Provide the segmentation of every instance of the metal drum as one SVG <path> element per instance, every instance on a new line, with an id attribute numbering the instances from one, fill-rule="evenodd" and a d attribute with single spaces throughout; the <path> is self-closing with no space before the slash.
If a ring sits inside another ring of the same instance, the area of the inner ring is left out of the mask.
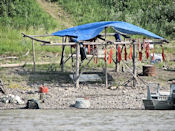
<path id="1" fill-rule="evenodd" d="M 143 67 L 143 75 L 146 76 L 155 76 L 155 67 L 152 65 L 146 65 L 144 66 Z"/>

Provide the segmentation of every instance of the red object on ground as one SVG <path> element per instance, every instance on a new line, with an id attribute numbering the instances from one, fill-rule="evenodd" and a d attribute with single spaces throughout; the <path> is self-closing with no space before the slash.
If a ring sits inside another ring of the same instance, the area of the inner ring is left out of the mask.
<path id="1" fill-rule="evenodd" d="M 40 86 L 40 93 L 48 93 L 48 87 L 44 86 Z"/>
<path id="2" fill-rule="evenodd" d="M 125 47 L 125 59 L 127 62 L 127 53 L 126 44 Z"/>
<path id="3" fill-rule="evenodd" d="M 118 61 L 120 62 L 122 59 L 121 52 L 121 48 L 119 44 L 118 47 Z"/>
<path id="4" fill-rule="evenodd" d="M 164 62 L 165 60 L 164 48 L 162 46 L 162 56 Z"/>
<path id="5" fill-rule="evenodd" d="M 132 59 L 132 45 L 130 45 L 130 48 L 129 59 Z"/>
<path id="6" fill-rule="evenodd" d="M 113 52 L 112 47 L 110 50 L 108 62 L 110 65 L 112 62 L 112 58 Z"/>

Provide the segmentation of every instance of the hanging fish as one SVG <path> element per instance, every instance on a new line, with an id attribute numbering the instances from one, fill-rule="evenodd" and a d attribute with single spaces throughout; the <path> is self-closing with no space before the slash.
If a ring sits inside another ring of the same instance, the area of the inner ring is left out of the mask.
<path id="1" fill-rule="evenodd" d="M 153 49 L 153 59 L 152 57 L 153 61 L 155 60 L 154 51 L 154 47 Z"/>
<path id="2" fill-rule="evenodd" d="M 139 52 L 139 61 L 142 61 L 142 52 Z"/>
<path id="3" fill-rule="evenodd" d="M 146 57 L 148 60 L 149 56 L 149 43 L 147 43 L 146 46 Z"/>
<path id="4" fill-rule="evenodd" d="M 129 58 L 131 61 L 132 57 L 132 45 L 130 45 L 130 49 Z"/>
<path id="5" fill-rule="evenodd" d="M 125 47 L 125 61 L 127 61 L 127 53 L 126 44 Z"/>
<path id="6" fill-rule="evenodd" d="M 88 43 L 88 52 L 90 56 L 91 53 L 91 47 Z"/>
<path id="7" fill-rule="evenodd" d="M 164 62 L 165 60 L 164 48 L 162 46 L 162 58 Z"/>
<path id="8" fill-rule="evenodd" d="M 118 61 L 120 62 L 122 59 L 121 52 L 121 48 L 119 44 L 118 47 Z"/>
<path id="9" fill-rule="evenodd" d="M 142 61 L 142 56 L 141 45 L 140 40 L 139 38 L 138 43 L 139 55 L 139 61 Z"/>
<path id="10" fill-rule="evenodd" d="M 113 52 L 112 47 L 110 50 L 108 62 L 110 65 L 112 62 L 112 58 Z"/>

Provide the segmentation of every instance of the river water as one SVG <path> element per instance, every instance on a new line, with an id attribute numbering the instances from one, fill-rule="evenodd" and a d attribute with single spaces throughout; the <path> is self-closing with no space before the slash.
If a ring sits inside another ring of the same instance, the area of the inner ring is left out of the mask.
<path id="1" fill-rule="evenodd" d="M 0 130 L 4 131 L 9 130 L 16 130 L 37 131 L 41 130 L 46 131 L 68 130 L 83 131 L 104 131 L 102 130 L 110 131 L 114 131 L 121 130 L 125 131 L 130 130 L 136 130 L 140 131 L 144 130 L 147 131 L 152 130 L 150 131 L 161 130 L 159 131 L 175 130 L 175 111 L 160 111 L 154 110 L 156 111 L 134 110 L 0 110 Z"/>

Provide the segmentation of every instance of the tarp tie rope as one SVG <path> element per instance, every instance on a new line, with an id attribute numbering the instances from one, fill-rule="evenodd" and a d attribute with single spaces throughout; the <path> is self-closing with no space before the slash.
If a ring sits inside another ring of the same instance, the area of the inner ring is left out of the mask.
<path id="1" fill-rule="evenodd" d="M 127 53 L 126 44 L 125 47 L 125 61 L 127 61 Z"/>
<path id="2" fill-rule="evenodd" d="M 119 44 L 118 46 L 118 52 L 117 56 L 118 54 L 118 58 L 119 64 L 122 59 L 121 52 L 121 48 Z"/>
<path id="3" fill-rule="evenodd" d="M 142 61 L 142 55 L 141 46 L 140 39 L 138 40 L 138 44 L 139 56 L 139 61 Z"/>
<path id="4" fill-rule="evenodd" d="M 146 57 L 148 60 L 149 56 L 149 43 L 147 43 L 146 46 Z"/>
<path id="5" fill-rule="evenodd" d="M 162 45 L 162 58 L 164 62 L 165 60 L 165 56 L 164 51 L 164 47 Z"/>
<path id="6" fill-rule="evenodd" d="M 112 62 L 112 58 L 113 52 L 112 47 L 110 50 L 108 62 L 110 65 Z"/>
<path id="7" fill-rule="evenodd" d="M 131 61 L 132 57 L 132 45 L 130 45 L 130 49 L 129 58 Z"/>

